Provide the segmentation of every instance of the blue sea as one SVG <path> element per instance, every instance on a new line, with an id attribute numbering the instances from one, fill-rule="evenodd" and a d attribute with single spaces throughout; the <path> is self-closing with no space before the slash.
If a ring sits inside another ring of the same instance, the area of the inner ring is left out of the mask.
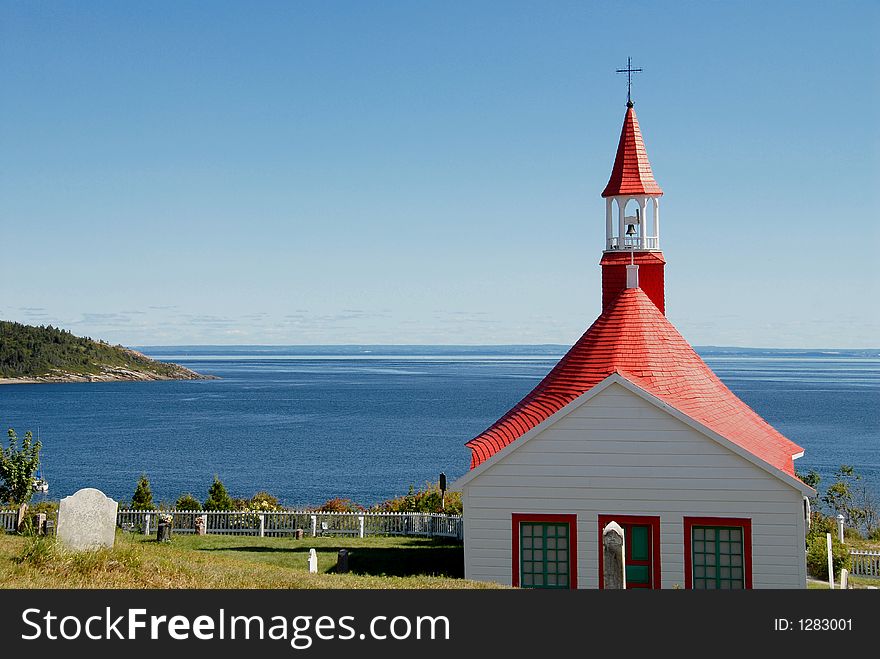
<path id="1" fill-rule="evenodd" d="M 38 434 L 43 444 L 43 474 L 51 486 L 47 497 L 58 500 L 82 487 L 95 487 L 119 500 L 130 500 L 140 473 L 148 474 L 156 500 L 171 502 L 186 491 L 203 500 L 214 475 L 218 475 L 233 496 L 246 497 L 265 489 L 290 506 L 318 504 L 332 497 L 348 498 L 366 505 L 406 493 L 445 472 L 450 482 L 469 468 L 469 452 L 463 444 L 508 410 L 550 370 L 566 348 L 562 346 L 449 347 L 445 346 L 317 346 L 303 347 L 225 346 L 140 347 L 153 358 L 175 362 L 221 379 L 201 381 L 124 382 L 0 386 L 0 425 Z M 805 448 L 806 455 L 795 463 L 801 472 L 816 468 L 827 484 L 838 465 L 852 464 L 875 495 L 880 494 L 880 351 L 780 351 L 706 348 L 697 350 L 718 375 L 738 395 L 781 432 Z"/>

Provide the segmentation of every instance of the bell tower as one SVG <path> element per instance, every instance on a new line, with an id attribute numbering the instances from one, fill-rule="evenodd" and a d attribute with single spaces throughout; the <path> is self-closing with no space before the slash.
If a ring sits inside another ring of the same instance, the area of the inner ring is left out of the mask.
<path id="1" fill-rule="evenodd" d="M 630 94 L 632 73 L 642 70 L 632 68 L 629 59 L 627 68 L 617 71 L 628 75 L 628 94 L 627 107 L 616 155 L 610 178 L 602 194 L 606 201 L 605 242 L 603 257 L 600 263 L 602 270 L 602 311 L 606 310 L 623 289 L 634 286 L 635 269 L 630 268 L 630 281 L 627 282 L 627 265 L 638 265 L 638 285 L 665 315 L 664 272 L 665 261 L 660 250 L 660 198 L 663 194 L 653 175 Z"/>

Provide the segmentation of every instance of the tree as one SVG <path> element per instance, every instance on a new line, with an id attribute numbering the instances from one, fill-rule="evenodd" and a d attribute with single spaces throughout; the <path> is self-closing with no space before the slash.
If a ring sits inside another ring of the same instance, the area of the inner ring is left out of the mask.
<path id="1" fill-rule="evenodd" d="M 208 491 L 208 497 L 204 503 L 204 510 L 230 510 L 234 509 L 234 503 L 224 485 L 216 474 L 214 480 Z"/>
<path id="2" fill-rule="evenodd" d="M 175 504 L 175 508 L 178 510 L 201 510 L 202 506 L 199 500 L 189 493 L 185 493 L 178 498 Z"/>
<path id="3" fill-rule="evenodd" d="M 19 438 L 11 427 L 8 431 L 8 448 L 0 450 L 0 501 L 7 501 L 18 506 L 29 502 L 33 494 L 33 482 L 34 474 L 39 465 L 39 456 L 42 444 L 38 441 L 34 443 L 31 431 L 27 431 L 19 447 Z"/>
<path id="4" fill-rule="evenodd" d="M 846 525 L 858 529 L 865 520 L 865 510 L 853 504 L 854 498 L 853 485 L 862 478 L 855 473 L 853 467 L 848 465 L 842 465 L 835 473 L 835 482 L 828 487 L 825 494 L 822 498 L 823 502 L 833 511 L 844 516 Z"/>
<path id="5" fill-rule="evenodd" d="M 805 484 L 816 490 L 816 494 L 809 498 L 812 509 L 817 510 L 819 507 L 819 485 L 821 481 L 821 476 L 815 469 L 811 469 L 805 474 L 796 471 L 795 475 Z"/>
<path id="6" fill-rule="evenodd" d="M 155 506 L 153 500 L 150 483 L 146 474 L 142 474 L 139 480 L 134 494 L 132 498 L 131 507 L 134 510 L 152 510 Z"/>

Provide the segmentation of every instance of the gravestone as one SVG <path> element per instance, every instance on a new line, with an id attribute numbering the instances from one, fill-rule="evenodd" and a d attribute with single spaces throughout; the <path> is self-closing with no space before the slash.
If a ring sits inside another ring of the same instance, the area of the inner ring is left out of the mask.
<path id="1" fill-rule="evenodd" d="M 294 538 L 298 540 L 299 540 L 303 539 L 304 535 L 304 530 L 300 528 L 296 528 L 294 532 Z"/>
<path id="2" fill-rule="evenodd" d="M 840 589 L 846 590 L 849 588 L 848 579 L 849 574 L 847 568 L 842 568 L 840 576 Z"/>
<path id="3" fill-rule="evenodd" d="M 317 558 L 316 551 L 313 547 L 309 551 L 308 563 L 309 569 L 309 573 L 317 573 Z"/>
<path id="4" fill-rule="evenodd" d="M 59 507 L 57 533 L 58 540 L 67 548 L 75 551 L 92 550 L 114 546 L 117 517 L 118 503 L 94 488 L 85 488 L 61 500 Z"/>
<path id="5" fill-rule="evenodd" d="M 349 553 L 347 549 L 339 549 L 337 557 L 336 573 L 349 573 Z"/>
<path id="6" fill-rule="evenodd" d="M 603 529 L 603 579 L 604 589 L 626 589 L 626 584 L 624 548 L 624 531 L 617 523 L 612 521 Z"/>
<path id="7" fill-rule="evenodd" d="M 47 516 L 45 513 L 37 513 L 34 518 L 33 527 L 34 525 L 34 532 L 39 535 L 45 535 L 45 531 Z"/>
<path id="8" fill-rule="evenodd" d="M 195 530 L 197 535 L 203 536 L 207 533 L 206 529 L 207 525 L 207 514 L 196 515 L 194 522 Z"/>
<path id="9" fill-rule="evenodd" d="M 23 532 L 25 528 L 27 517 L 28 503 L 23 503 L 19 506 L 18 510 L 16 522 L 16 530 L 19 532 Z"/>

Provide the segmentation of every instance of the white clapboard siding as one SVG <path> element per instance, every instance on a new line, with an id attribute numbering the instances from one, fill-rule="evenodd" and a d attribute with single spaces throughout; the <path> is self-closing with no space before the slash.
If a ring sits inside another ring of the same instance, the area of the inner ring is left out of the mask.
<path id="1" fill-rule="evenodd" d="M 577 515 L 578 585 L 582 588 L 598 588 L 599 515 L 648 515 L 661 517 L 661 578 L 663 588 L 684 587 L 683 517 L 739 517 L 752 519 L 752 575 L 754 588 L 804 588 L 806 581 L 802 492 L 620 385 L 614 383 L 512 450 L 508 448 L 499 459 L 462 486 L 465 509 L 465 566 L 467 578 L 511 584 L 511 513 L 564 513 Z"/>

